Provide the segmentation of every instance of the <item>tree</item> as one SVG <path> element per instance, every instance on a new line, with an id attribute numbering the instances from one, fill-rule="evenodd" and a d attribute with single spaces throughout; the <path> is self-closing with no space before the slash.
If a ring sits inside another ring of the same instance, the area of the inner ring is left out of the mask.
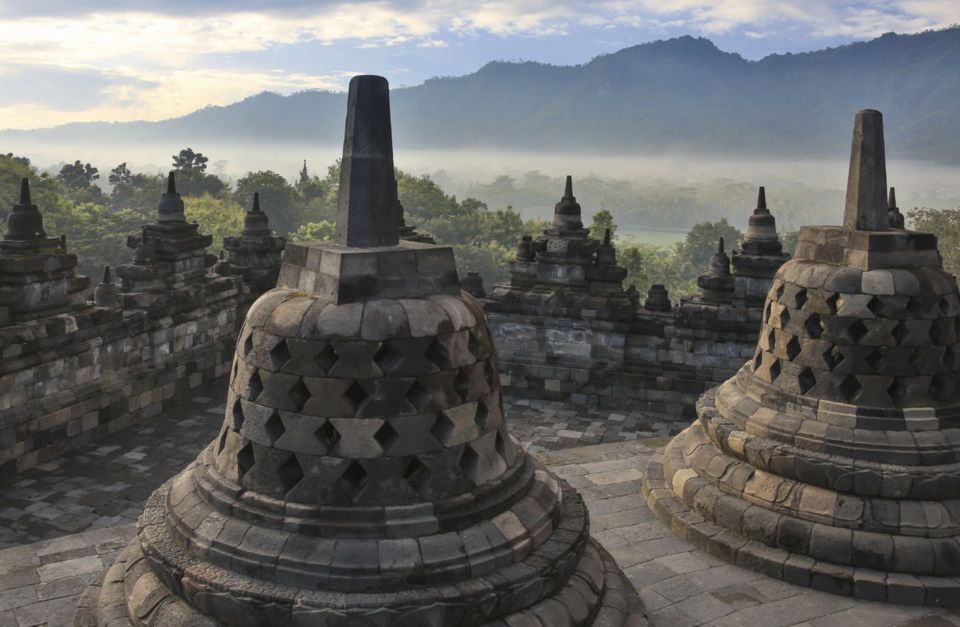
<path id="1" fill-rule="evenodd" d="M 682 244 L 681 256 L 689 262 L 697 272 L 702 271 L 716 252 L 719 239 L 724 237 L 728 251 L 738 244 L 742 236 L 741 232 L 727 221 L 725 217 L 716 222 L 703 222 L 695 224 L 688 232 Z"/>
<path id="2" fill-rule="evenodd" d="M 173 162 L 173 166 L 176 172 L 181 172 L 185 173 L 197 171 L 201 173 L 205 172 L 209 159 L 202 154 L 194 151 L 189 147 L 181 150 L 177 155 L 172 156 Z"/>
<path id="3" fill-rule="evenodd" d="M 184 212 L 186 220 L 199 222 L 201 232 L 213 236 L 212 250 L 221 250 L 224 237 L 239 235 L 243 228 L 245 209 L 232 198 L 218 198 L 208 194 L 197 197 L 184 197 L 185 208 Z"/>
<path id="4" fill-rule="evenodd" d="M 960 275 L 960 209 L 933 209 L 924 207 L 911 210 L 907 214 L 912 228 L 917 231 L 932 233 L 937 236 L 944 269 L 955 275 Z"/>
<path id="5" fill-rule="evenodd" d="M 112 185 L 123 184 L 127 184 L 130 182 L 132 175 L 125 161 L 111 170 L 108 180 Z"/>
<path id="6" fill-rule="evenodd" d="M 84 164 L 78 160 L 71 164 L 64 164 L 56 178 L 68 188 L 75 189 L 79 189 L 89 187 L 95 180 L 99 179 L 99 170 L 88 163 Z"/>
<path id="7" fill-rule="evenodd" d="M 31 164 L 30 159 L 25 157 L 16 156 L 11 152 L 4 155 L 0 155 L 13 160 L 25 166 L 30 166 Z"/>
<path id="8" fill-rule="evenodd" d="M 605 209 L 602 209 L 593 214 L 592 222 L 589 228 L 591 238 L 597 240 L 603 240 L 606 229 L 610 230 L 611 237 L 613 239 L 617 226 L 614 222 L 611 212 Z"/>
<path id="9" fill-rule="evenodd" d="M 318 222 L 308 222 L 300 226 L 296 231 L 291 234 L 291 240 L 296 241 L 323 241 L 333 239 L 335 232 L 335 223 L 330 221 L 323 220 Z"/>

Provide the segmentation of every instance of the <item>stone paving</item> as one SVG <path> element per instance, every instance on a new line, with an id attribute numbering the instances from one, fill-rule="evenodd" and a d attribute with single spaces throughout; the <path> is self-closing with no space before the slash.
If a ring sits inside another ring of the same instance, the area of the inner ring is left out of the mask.
<path id="1" fill-rule="evenodd" d="M 147 496 L 164 481 L 187 465 L 216 434 L 223 416 L 226 378 L 200 389 L 197 395 L 155 418 L 117 433 L 85 449 L 75 451 L 15 476 L 0 477 L 0 548 L 52 538 L 93 528 L 100 528 L 135 521 Z M 505 398 L 504 403 L 512 433 L 532 452 L 636 439 L 653 435 L 677 433 L 682 425 L 651 420 L 635 412 L 606 412 L 596 409 L 579 408 L 555 402 Z"/>
<path id="2" fill-rule="evenodd" d="M 645 463 L 678 427 L 652 421 L 631 413 L 607 413 L 548 402 L 505 399 L 512 432 L 555 472 L 580 490 L 591 513 L 592 534 L 609 550 L 642 596 L 651 625 L 877 625 L 908 625 L 914 627 L 960 625 L 960 615 L 937 609 L 867 603 L 797 587 L 727 564 L 678 539 L 655 519 L 643 503 L 639 479 Z M 206 390 L 147 425 L 136 427 L 21 475 L 0 479 L 0 514 L 6 549 L 0 549 L 0 626 L 68 625 L 84 583 L 112 559 L 118 549 L 134 535 L 133 522 L 145 497 L 166 478 L 182 468 L 216 432 L 223 409 L 221 386 Z"/>

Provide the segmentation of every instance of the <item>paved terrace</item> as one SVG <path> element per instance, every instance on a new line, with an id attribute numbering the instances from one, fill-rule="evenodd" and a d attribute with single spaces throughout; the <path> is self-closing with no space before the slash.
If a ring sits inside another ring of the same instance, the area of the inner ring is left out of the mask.
<path id="1" fill-rule="evenodd" d="M 677 427 L 631 412 L 589 410 L 562 404 L 506 398 L 505 405 L 513 434 L 556 473 L 581 490 L 591 514 L 592 533 L 608 549 L 641 594 L 651 625 L 776 625 L 859 626 L 907 625 L 917 627 L 960 625 L 960 615 L 936 609 L 867 603 L 801 588 L 730 565 L 691 547 L 662 526 L 645 507 L 640 492 L 640 472 L 651 455 L 666 443 Z M 214 437 L 222 417 L 226 381 L 219 382 L 151 421 L 19 475 L 0 478 L 0 626 L 69 625 L 76 599 L 88 580 L 113 560 L 117 551 L 133 536 L 135 519 L 147 495 L 191 460 Z"/>

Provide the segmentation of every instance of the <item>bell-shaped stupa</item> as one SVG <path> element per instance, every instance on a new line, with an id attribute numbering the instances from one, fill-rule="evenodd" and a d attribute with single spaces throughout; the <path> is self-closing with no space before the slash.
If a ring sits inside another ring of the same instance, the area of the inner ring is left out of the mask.
<path id="1" fill-rule="evenodd" d="M 958 289 L 954 278 L 942 269 L 934 235 L 889 228 L 882 118 L 875 110 L 857 112 L 843 227 L 803 227 L 794 258 L 780 268 L 769 291 L 755 356 L 733 377 L 700 398 L 697 421 L 675 438 L 647 468 L 644 492 L 651 509 L 679 535 L 717 556 L 796 584 L 872 600 L 914 604 L 956 605 L 960 588 L 960 327 Z"/>
<path id="2" fill-rule="evenodd" d="M 374 76 L 358 76 L 350 84 L 335 242 L 299 242 L 287 244 L 277 286 L 252 305 L 240 332 L 222 429 L 196 461 L 151 496 L 139 521 L 138 534 L 106 574 L 99 589 L 91 588 L 77 616 L 78 624 L 128 622 L 151 625 L 427 625 L 530 624 L 550 625 L 621 624 L 636 617 L 639 601 L 611 559 L 589 538 L 587 510 L 578 494 L 525 453 L 509 435 L 502 409 L 495 353 L 481 305 L 460 287 L 452 248 L 398 239 L 387 80 Z"/>

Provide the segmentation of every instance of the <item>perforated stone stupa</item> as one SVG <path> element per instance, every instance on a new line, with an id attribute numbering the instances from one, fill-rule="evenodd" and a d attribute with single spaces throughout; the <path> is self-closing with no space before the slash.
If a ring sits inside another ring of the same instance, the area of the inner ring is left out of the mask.
<path id="1" fill-rule="evenodd" d="M 755 356 L 732 378 L 701 397 L 696 422 L 675 438 L 647 469 L 643 493 L 654 512 L 680 536 L 725 559 L 793 583 L 872 600 L 931 605 L 960 605 L 960 363 L 958 287 L 953 277 L 942 270 L 934 235 L 889 229 L 881 113 L 867 109 L 856 116 L 843 227 L 803 227 L 794 258 L 780 268 L 769 291 Z"/>
<path id="2" fill-rule="evenodd" d="M 610 558 L 589 538 L 587 512 L 579 495 L 523 452 L 509 434 L 501 403 L 495 355 L 482 307 L 460 287 L 451 248 L 398 239 L 387 81 L 381 77 L 363 76 L 351 80 L 335 242 L 291 243 L 286 249 L 277 287 L 253 304 L 239 335 L 222 430 L 196 461 L 151 496 L 138 523 L 138 534 L 97 585 L 88 589 L 76 617 L 76 624 L 208 625 L 217 624 L 272 625 L 518 625 L 618 625 L 636 619 L 639 601 Z"/>

